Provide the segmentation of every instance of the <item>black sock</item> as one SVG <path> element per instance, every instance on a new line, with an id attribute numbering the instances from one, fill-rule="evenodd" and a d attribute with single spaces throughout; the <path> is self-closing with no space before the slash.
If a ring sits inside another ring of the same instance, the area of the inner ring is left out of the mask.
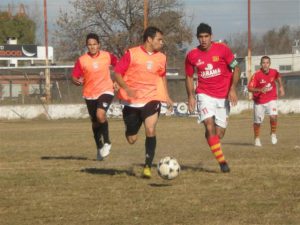
<path id="1" fill-rule="evenodd" d="M 94 138 L 96 145 L 99 150 L 100 147 L 101 149 L 103 145 L 101 140 L 101 136 L 100 127 L 99 125 L 94 125 L 93 123 L 92 128 L 94 136 Z"/>
<path id="2" fill-rule="evenodd" d="M 100 123 L 101 133 L 103 136 L 104 143 L 112 144 L 111 143 L 109 137 L 109 132 L 108 121 L 107 121 L 103 123 Z"/>
<path id="3" fill-rule="evenodd" d="M 152 162 L 155 154 L 156 142 L 156 136 L 152 137 L 146 137 L 145 143 L 146 155 L 145 161 L 145 165 L 150 167 L 152 166 Z"/>

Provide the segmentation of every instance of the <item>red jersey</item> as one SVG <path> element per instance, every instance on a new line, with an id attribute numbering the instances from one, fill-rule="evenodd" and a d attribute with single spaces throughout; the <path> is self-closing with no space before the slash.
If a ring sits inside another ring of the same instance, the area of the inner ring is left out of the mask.
<path id="1" fill-rule="evenodd" d="M 276 85 L 275 81 L 280 77 L 280 75 L 276 69 L 272 69 L 270 68 L 268 73 L 266 74 L 261 70 L 256 71 L 253 75 L 250 82 L 249 81 L 248 87 L 257 88 L 261 89 L 262 88 L 266 87 L 267 88 L 266 93 L 258 92 L 254 92 L 253 95 L 253 99 L 256 104 L 264 104 L 277 99 L 277 92 Z"/>
<path id="2" fill-rule="evenodd" d="M 198 84 L 196 89 L 196 93 L 203 93 L 216 98 L 226 98 L 228 94 L 231 83 L 233 72 L 232 74 L 232 69 L 238 64 L 234 56 L 230 49 L 225 44 L 221 43 L 216 43 L 212 42 L 210 49 L 207 51 L 203 51 L 198 48 L 194 48 L 187 54 L 185 62 L 185 68 L 186 76 L 193 76 L 195 69 L 197 70 L 198 80 Z"/>

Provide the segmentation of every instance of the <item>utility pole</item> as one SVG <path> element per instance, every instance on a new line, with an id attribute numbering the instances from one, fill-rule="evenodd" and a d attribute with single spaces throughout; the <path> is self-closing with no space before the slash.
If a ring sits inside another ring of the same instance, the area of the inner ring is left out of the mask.
<path id="1" fill-rule="evenodd" d="M 248 81 L 249 83 L 252 75 L 251 67 L 252 65 L 252 61 L 251 44 L 251 0 L 248 0 L 248 49 L 247 66 L 248 70 L 247 73 Z M 252 93 L 249 92 L 249 99 L 252 99 Z"/>
<path id="2" fill-rule="evenodd" d="M 144 0 L 144 31 L 148 26 L 148 0 Z"/>
<path id="3" fill-rule="evenodd" d="M 45 62 L 46 66 L 45 71 L 45 91 L 46 103 L 49 104 L 51 100 L 51 96 L 50 81 L 50 71 L 49 67 L 48 50 L 48 34 L 47 17 L 47 0 L 44 0 L 44 28 L 45 52 L 46 59 Z"/>

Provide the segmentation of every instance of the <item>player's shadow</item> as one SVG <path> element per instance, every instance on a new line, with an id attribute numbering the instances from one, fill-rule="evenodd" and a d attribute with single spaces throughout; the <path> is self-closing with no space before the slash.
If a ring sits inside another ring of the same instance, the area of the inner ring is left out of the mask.
<path id="1" fill-rule="evenodd" d="M 213 169 L 206 168 L 202 165 L 201 164 L 199 165 L 181 165 L 181 170 L 183 171 L 187 170 L 188 171 L 203 172 L 212 173 L 217 173 L 217 171 L 215 170 L 211 170 Z"/>
<path id="2" fill-rule="evenodd" d="M 107 175 L 112 176 L 124 174 L 128 176 L 136 176 L 134 172 L 131 170 L 124 170 L 108 168 L 83 168 L 85 169 L 81 169 L 80 172 L 87 173 L 95 175 Z"/>
<path id="3" fill-rule="evenodd" d="M 222 142 L 222 145 L 228 145 L 243 146 L 253 146 L 253 143 L 247 143 L 243 142 L 245 143 L 237 142 Z"/>
<path id="4" fill-rule="evenodd" d="M 147 185 L 150 185 L 148 186 L 155 187 L 168 187 L 173 185 L 170 183 L 151 183 Z"/>
<path id="5" fill-rule="evenodd" d="M 43 156 L 42 155 L 41 160 L 88 160 L 88 158 L 86 157 L 74 156 L 68 155 L 70 156 Z"/>
<path id="6" fill-rule="evenodd" d="M 219 173 L 215 170 L 209 169 L 210 168 L 205 168 L 202 164 L 194 165 L 184 165 L 180 164 L 181 170 L 182 171 L 186 170 L 202 172 L 213 173 Z M 134 164 L 134 166 L 144 167 L 143 166 L 145 165 L 141 164 Z M 153 164 L 152 167 L 152 169 L 157 168 L 157 164 Z"/>

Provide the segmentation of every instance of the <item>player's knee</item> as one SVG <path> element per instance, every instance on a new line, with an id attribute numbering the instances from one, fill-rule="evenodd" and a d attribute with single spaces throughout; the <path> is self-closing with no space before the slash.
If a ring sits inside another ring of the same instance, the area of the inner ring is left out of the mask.
<path id="1" fill-rule="evenodd" d="M 126 136 L 127 142 L 132 145 L 133 144 L 137 141 L 137 136 Z"/>
<path id="2" fill-rule="evenodd" d="M 219 139 L 222 139 L 224 137 L 225 133 L 219 133 L 218 135 Z"/>
<path id="3" fill-rule="evenodd" d="M 146 136 L 153 137 L 151 136 L 155 136 L 155 128 L 146 128 Z"/>
<path id="4" fill-rule="evenodd" d="M 217 132 L 217 134 L 220 140 L 221 139 L 225 136 L 225 129 L 219 129 Z"/>
<path id="5" fill-rule="evenodd" d="M 103 123 L 106 122 L 106 116 L 104 115 L 97 115 L 97 120 L 99 123 Z"/>

